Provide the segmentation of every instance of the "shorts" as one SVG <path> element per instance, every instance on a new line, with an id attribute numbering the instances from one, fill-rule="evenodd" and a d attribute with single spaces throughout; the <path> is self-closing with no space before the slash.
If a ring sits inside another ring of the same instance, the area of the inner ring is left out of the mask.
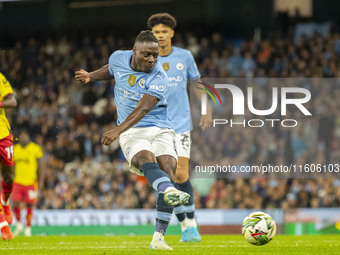
<path id="1" fill-rule="evenodd" d="M 134 156 L 139 152 L 145 150 L 152 152 L 156 157 L 163 155 L 169 155 L 173 157 L 177 160 L 177 154 L 175 148 L 175 143 L 174 139 L 175 135 L 174 131 L 171 129 L 155 127 L 144 127 L 140 128 L 131 128 L 120 135 L 119 142 L 125 157 L 129 164 L 129 170 L 134 173 L 140 175 L 144 175 L 141 170 L 131 165 L 131 161 Z"/>
<path id="2" fill-rule="evenodd" d="M 38 194 L 37 189 L 37 185 L 35 184 L 26 186 L 14 182 L 13 184 L 13 188 L 12 195 L 11 197 L 13 202 L 18 202 L 22 201 L 26 203 L 27 204 L 36 204 L 37 202 L 37 196 Z"/>
<path id="3" fill-rule="evenodd" d="M 175 135 L 175 143 L 178 156 L 179 157 L 189 158 L 190 159 L 191 140 L 191 138 L 190 131 L 184 133 L 178 134 Z"/>
<path id="4" fill-rule="evenodd" d="M 7 166 L 14 166 L 13 155 L 14 152 L 13 147 L 13 138 L 12 134 L 9 134 L 8 136 L 0 140 L 0 151 L 1 163 Z"/>

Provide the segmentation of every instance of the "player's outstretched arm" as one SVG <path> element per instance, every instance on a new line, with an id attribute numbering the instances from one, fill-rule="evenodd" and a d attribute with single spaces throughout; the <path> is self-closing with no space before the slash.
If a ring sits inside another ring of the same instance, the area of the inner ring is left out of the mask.
<path id="1" fill-rule="evenodd" d="M 104 133 L 102 139 L 102 144 L 107 145 L 109 145 L 118 138 L 120 134 L 132 127 L 136 124 L 159 102 L 159 98 L 146 94 L 144 94 L 140 101 L 138 103 L 136 107 L 127 117 L 124 122 L 123 122 L 118 126 Z"/>
<path id="2" fill-rule="evenodd" d="M 81 86 L 90 82 L 97 81 L 108 80 L 113 79 L 109 72 L 109 66 L 108 64 L 93 72 L 88 72 L 83 69 L 79 70 L 75 72 L 75 77 L 77 81 Z"/>
<path id="3" fill-rule="evenodd" d="M 3 101 L 0 102 L 0 107 L 3 108 L 13 108 L 17 106 L 17 101 L 14 95 L 13 94 L 9 94 L 11 95 L 6 96 Z"/>
<path id="4" fill-rule="evenodd" d="M 203 132 L 206 128 L 212 125 L 212 112 L 210 107 L 208 103 L 207 106 L 207 113 L 206 115 L 202 115 L 199 124 Z M 196 89 L 196 87 L 199 87 L 204 88 L 204 86 L 198 83 L 201 82 L 201 79 L 198 79 L 194 81 L 191 81 L 192 84 L 195 85 L 195 93 L 199 100 L 201 100 L 202 96 L 202 94 L 206 94 L 205 93 L 204 91 L 200 89 Z"/>

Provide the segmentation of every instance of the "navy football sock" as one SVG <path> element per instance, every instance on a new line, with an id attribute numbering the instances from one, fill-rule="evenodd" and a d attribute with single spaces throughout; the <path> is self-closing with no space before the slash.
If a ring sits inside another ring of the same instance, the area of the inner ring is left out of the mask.
<path id="1" fill-rule="evenodd" d="M 182 205 L 178 205 L 174 206 L 174 212 L 179 222 L 183 222 L 181 221 L 185 220 L 186 216 L 186 214 L 184 210 L 184 206 Z"/>
<path id="2" fill-rule="evenodd" d="M 192 207 L 187 210 L 194 210 L 190 212 L 186 212 L 186 215 L 188 219 L 194 219 L 195 215 L 194 216 L 195 210 L 194 212 L 195 208 L 193 207 Z"/>
<path id="3" fill-rule="evenodd" d="M 156 218 L 155 232 L 159 232 L 164 236 L 166 231 L 169 224 L 169 222 L 167 221 L 160 220 Z"/>
<path id="4" fill-rule="evenodd" d="M 184 206 L 180 204 L 178 204 L 174 206 L 174 212 L 179 222 L 181 222 L 185 220 L 186 216 L 184 209 Z M 172 180 L 173 185 L 178 189 L 177 184 L 173 181 Z"/>
<path id="5" fill-rule="evenodd" d="M 167 205 L 164 200 L 164 193 L 160 193 L 158 194 L 157 205 L 156 226 L 155 231 L 158 232 L 162 233 L 164 236 L 171 219 L 171 218 L 173 210 L 173 206 Z"/>
<path id="6" fill-rule="evenodd" d="M 171 187 L 173 187 L 169 177 L 165 172 L 160 169 L 158 164 L 156 163 L 145 163 L 142 167 L 141 169 L 145 176 L 148 181 L 156 191 L 160 192 L 164 192 L 166 188 Z"/>
<path id="7" fill-rule="evenodd" d="M 184 211 L 189 219 L 193 219 L 194 218 L 194 214 L 195 208 L 193 197 L 193 189 L 190 181 L 189 178 L 186 182 L 182 183 L 176 183 L 176 188 L 180 190 L 189 194 L 190 196 L 188 203 L 184 204 Z"/>

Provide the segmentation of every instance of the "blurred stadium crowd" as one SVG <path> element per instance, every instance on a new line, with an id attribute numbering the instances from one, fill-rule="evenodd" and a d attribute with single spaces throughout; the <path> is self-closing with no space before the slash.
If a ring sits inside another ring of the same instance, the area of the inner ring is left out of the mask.
<path id="1" fill-rule="evenodd" d="M 14 88 L 19 107 L 6 112 L 16 138 L 21 128 L 28 129 L 33 140 L 42 146 L 44 154 L 39 181 L 39 198 L 37 208 L 42 209 L 74 209 L 151 208 L 155 207 L 155 194 L 143 178 L 128 173 L 127 165 L 117 143 L 105 148 L 100 143 L 102 133 L 115 125 L 116 116 L 113 101 L 113 82 L 99 82 L 83 87 L 77 85 L 73 76 L 75 71 L 81 68 L 90 71 L 95 70 L 107 63 L 110 54 L 117 49 L 127 49 L 132 45 L 131 41 L 110 35 L 99 35 L 95 36 L 85 36 L 81 38 L 70 36 L 40 39 L 32 37 L 25 41 L 17 41 L 13 47 L 0 55 L 0 71 L 4 73 Z M 177 33 L 175 37 L 175 45 L 189 49 L 193 53 L 203 78 L 262 77 L 293 78 L 297 77 L 320 78 L 340 78 L 340 34 L 332 34 L 325 38 L 318 35 L 308 39 L 303 37 L 296 45 L 290 39 L 281 39 L 256 41 L 252 40 L 232 42 L 225 40 L 220 33 L 212 33 L 210 37 L 198 38 L 189 33 L 183 34 Z M 313 111 L 318 117 L 306 124 L 304 129 L 297 128 L 293 133 L 274 128 L 272 134 L 257 128 L 255 134 L 248 130 L 232 129 L 223 133 L 225 137 L 221 140 L 229 142 L 213 148 L 207 149 L 206 153 L 220 152 L 216 157 L 221 161 L 229 161 L 235 164 L 251 164 L 255 162 L 263 162 L 282 163 L 289 156 L 295 162 L 339 163 L 340 155 L 340 100 L 340 84 L 336 86 L 326 86 L 313 91 L 320 95 L 312 104 Z M 257 208 L 340 207 L 340 180 L 335 178 L 327 179 L 267 179 L 263 178 L 245 179 L 194 179 L 192 181 L 195 188 L 195 203 L 197 208 Z M 192 148 L 192 159 L 199 162 L 200 147 L 200 142 Z"/>

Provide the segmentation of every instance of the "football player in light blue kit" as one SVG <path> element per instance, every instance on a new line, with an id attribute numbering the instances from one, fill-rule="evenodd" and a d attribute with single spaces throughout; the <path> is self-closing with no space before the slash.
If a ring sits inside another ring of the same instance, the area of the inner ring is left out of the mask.
<path id="1" fill-rule="evenodd" d="M 109 59 L 109 63 L 96 71 L 88 73 L 84 70 L 80 70 L 75 73 L 75 77 L 80 84 L 85 84 L 93 81 L 115 79 L 115 99 L 118 115 L 118 126 L 104 133 L 102 139 L 103 145 L 108 145 L 118 138 L 122 149 L 130 167 L 130 171 L 140 175 L 144 175 L 153 188 L 159 193 L 157 203 L 156 227 L 150 249 L 173 250 L 164 242 L 164 236 L 172 215 L 174 205 L 185 203 L 189 200 L 189 195 L 176 189 L 171 182 L 175 173 L 177 164 L 177 156 L 174 146 L 174 132 L 168 117 L 167 97 L 168 79 L 163 69 L 158 61 L 159 47 L 157 39 L 150 30 L 140 32 L 136 39 L 133 50 L 129 51 L 115 51 Z"/>
<path id="2" fill-rule="evenodd" d="M 178 163 L 175 178 L 176 188 L 191 195 L 187 204 L 175 206 L 174 211 L 179 221 L 183 233 L 181 241 L 186 242 L 199 242 L 201 237 L 198 231 L 194 215 L 195 207 L 193 197 L 193 189 L 189 177 L 189 164 L 191 139 L 190 134 L 191 128 L 191 117 L 188 91 L 190 83 L 194 83 L 200 80 L 200 74 L 198 70 L 194 59 L 190 51 L 180 48 L 172 46 L 171 39 L 174 35 L 174 28 L 177 23 L 175 18 L 167 13 L 159 13 L 151 16 L 147 21 L 148 28 L 152 30 L 159 42 L 160 48 L 159 60 L 161 63 L 169 78 L 169 88 L 168 103 L 169 115 L 174 124 L 176 148 L 178 156 Z M 203 131 L 212 123 L 211 111 L 209 107 L 208 114 L 201 117 L 200 125 Z M 201 90 L 195 89 L 195 92 L 200 93 Z"/>

